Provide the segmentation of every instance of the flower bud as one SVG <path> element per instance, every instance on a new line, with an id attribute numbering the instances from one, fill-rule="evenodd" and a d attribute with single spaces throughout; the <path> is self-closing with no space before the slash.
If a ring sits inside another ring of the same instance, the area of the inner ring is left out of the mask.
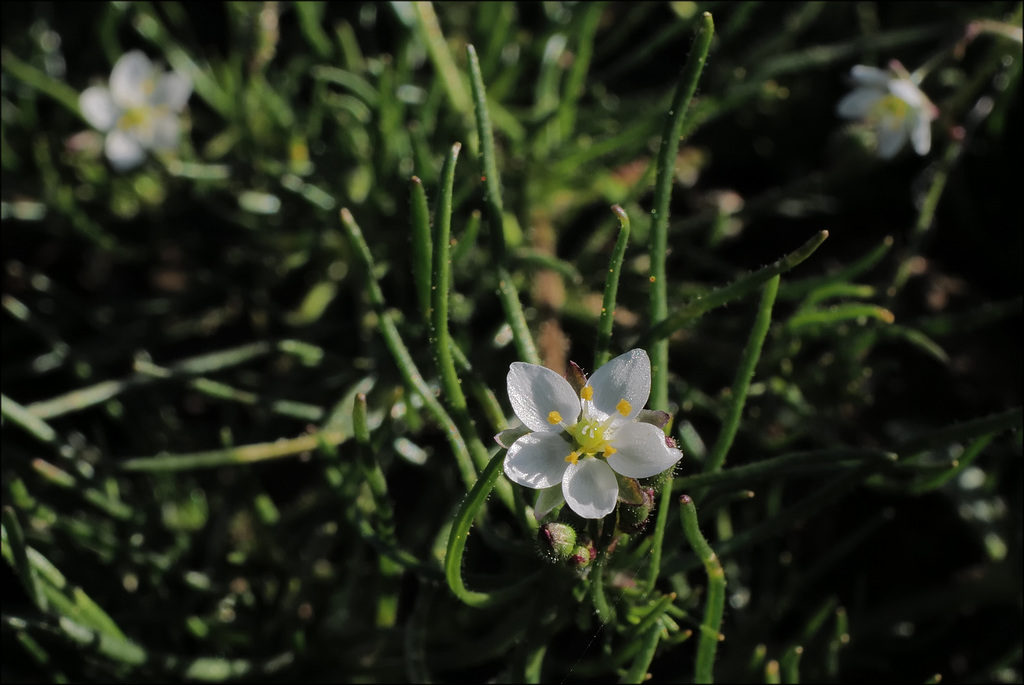
<path id="1" fill-rule="evenodd" d="M 655 506 L 655 489 L 649 488 L 641 488 L 642 501 L 638 504 L 634 504 L 620 500 L 618 524 L 619 529 L 626 533 L 632 534 L 641 532 L 645 529 L 651 513 Z"/>
<path id="2" fill-rule="evenodd" d="M 551 563 L 570 560 L 577 549 L 577 537 L 575 529 L 568 524 L 557 522 L 550 522 L 541 526 L 538 530 L 538 550 L 543 558 L 547 559 Z"/>
<path id="3" fill-rule="evenodd" d="M 584 544 L 577 546 L 568 560 L 569 565 L 578 570 L 584 569 L 596 558 L 597 554 L 596 550 L 592 542 L 588 539 Z"/>

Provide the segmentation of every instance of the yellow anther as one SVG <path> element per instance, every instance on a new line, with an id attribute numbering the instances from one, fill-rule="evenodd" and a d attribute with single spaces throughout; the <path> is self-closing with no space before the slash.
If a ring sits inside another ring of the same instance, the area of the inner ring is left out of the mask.
<path id="1" fill-rule="evenodd" d="M 629 415 L 632 410 L 631 404 L 624 399 L 620 399 L 619 403 L 616 405 L 616 409 L 620 415 L 624 417 Z"/>
<path id="2" fill-rule="evenodd" d="M 564 459 L 567 463 L 576 464 L 578 460 L 580 455 L 577 451 L 573 451 Z"/>
<path id="3" fill-rule="evenodd" d="M 562 418 L 558 411 L 551 411 L 548 415 L 547 420 L 549 424 L 554 425 L 558 424 L 562 422 Z"/>
<path id="4" fill-rule="evenodd" d="M 593 394 L 593 390 L 592 386 L 587 385 L 581 390 L 580 395 L 582 399 L 588 401 L 592 400 Z"/>
<path id="5" fill-rule="evenodd" d="M 617 452 L 615 448 L 609 445 L 606 445 L 603 451 L 603 456 L 607 457 Z"/>

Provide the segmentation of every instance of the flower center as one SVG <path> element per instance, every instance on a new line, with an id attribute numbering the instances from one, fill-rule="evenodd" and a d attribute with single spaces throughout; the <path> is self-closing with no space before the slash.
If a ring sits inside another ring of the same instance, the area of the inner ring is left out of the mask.
<path id="1" fill-rule="evenodd" d="M 151 116 L 151 112 L 149 108 L 143 107 L 134 107 L 125 111 L 117 122 L 117 127 L 123 130 L 131 131 L 144 127 L 148 122 Z"/>
<path id="2" fill-rule="evenodd" d="M 871 109 L 870 118 L 886 127 L 888 130 L 895 130 L 901 127 L 908 114 L 911 105 L 896 95 L 890 94 L 879 99 Z"/>
<path id="3" fill-rule="evenodd" d="M 567 430 L 573 441 L 575 448 L 564 460 L 574 464 L 582 457 L 595 457 L 600 455 L 606 458 L 618 451 L 610 443 L 609 429 L 615 418 L 614 413 L 603 420 L 587 418 L 587 403 L 592 400 L 593 391 L 590 385 L 583 387 L 580 394 L 584 404 L 584 409 L 581 419 L 574 425 Z M 632 410 L 630 403 L 623 398 L 619 402 L 616 407 L 617 413 L 624 417 L 628 416 Z M 548 419 L 553 424 L 552 417 L 558 412 L 552 412 Z"/>

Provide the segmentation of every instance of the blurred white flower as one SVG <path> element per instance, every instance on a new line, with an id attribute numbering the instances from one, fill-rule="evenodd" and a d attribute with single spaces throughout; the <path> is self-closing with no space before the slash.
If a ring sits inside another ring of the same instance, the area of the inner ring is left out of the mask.
<path id="1" fill-rule="evenodd" d="M 842 117 L 861 121 L 874 130 L 877 138 L 877 152 L 882 159 L 890 159 L 898 153 L 909 139 L 915 151 L 920 155 L 928 154 L 931 143 L 931 123 L 938 115 L 937 109 L 898 61 L 892 61 L 888 71 L 861 65 L 854 66 L 851 71 L 851 79 L 856 89 L 841 99 L 836 108 L 837 114 Z"/>
<path id="2" fill-rule="evenodd" d="M 662 473 L 682 457 L 682 451 L 668 445 L 663 431 L 654 425 L 636 420 L 649 396 L 651 381 L 650 359 L 644 350 L 634 349 L 612 360 L 596 371 L 577 393 L 567 379 L 542 366 L 519 362 L 511 364 L 507 379 L 509 398 L 515 414 L 529 430 L 508 447 L 504 465 L 505 475 L 518 484 L 540 490 L 535 514 L 539 519 L 564 499 L 575 513 L 584 518 L 601 518 L 614 510 L 618 496 L 616 473 L 629 478 L 643 478 Z"/>
<path id="3" fill-rule="evenodd" d="M 176 148 L 180 129 L 179 115 L 187 103 L 192 89 L 191 81 L 181 73 L 159 71 L 142 51 L 130 51 L 119 58 L 111 73 L 109 87 L 97 86 L 88 88 L 80 94 L 79 103 L 83 116 L 92 126 L 106 134 L 104 146 L 105 152 L 112 165 L 119 170 L 131 169 L 143 160 L 146 150 L 163 150 Z"/>

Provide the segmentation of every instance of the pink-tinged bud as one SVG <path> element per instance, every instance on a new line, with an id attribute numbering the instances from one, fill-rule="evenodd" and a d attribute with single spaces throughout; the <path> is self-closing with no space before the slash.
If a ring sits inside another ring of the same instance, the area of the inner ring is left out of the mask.
<path id="1" fill-rule="evenodd" d="M 591 541 L 587 540 L 585 545 L 578 545 L 569 559 L 569 565 L 579 570 L 586 568 L 597 556 L 597 552 Z"/>
<path id="2" fill-rule="evenodd" d="M 542 525 L 538 530 L 538 550 L 541 556 L 551 563 L 555 563 L 570 560 L 577 548 L 577 535 L 573 527 L 567 524 L 558 522 L 552 522 Z"/>
<path id="3" fill-rule="evenodd" d="M 632 534 L 641 532 L 645 529 L 651 514 L 655 506 L 655 490 L 651 488 L 641 488 L 642 502 L 636 505 L 621 500 L 619 507 L 618 528 L 626 533 Z"/>
<path id="4" fill-rule="evenodd" d="M 581 367 L 573 361 L 570 361 L 565 377 L 578 396 L 587 382 L 587 378 Z"/>
<path id="5" fill-rule="evenodd" d="M 671 449 L 677 449 L 677 444 L 673 437 L 666 436 L 665 439 L 666 446 Z"/>

